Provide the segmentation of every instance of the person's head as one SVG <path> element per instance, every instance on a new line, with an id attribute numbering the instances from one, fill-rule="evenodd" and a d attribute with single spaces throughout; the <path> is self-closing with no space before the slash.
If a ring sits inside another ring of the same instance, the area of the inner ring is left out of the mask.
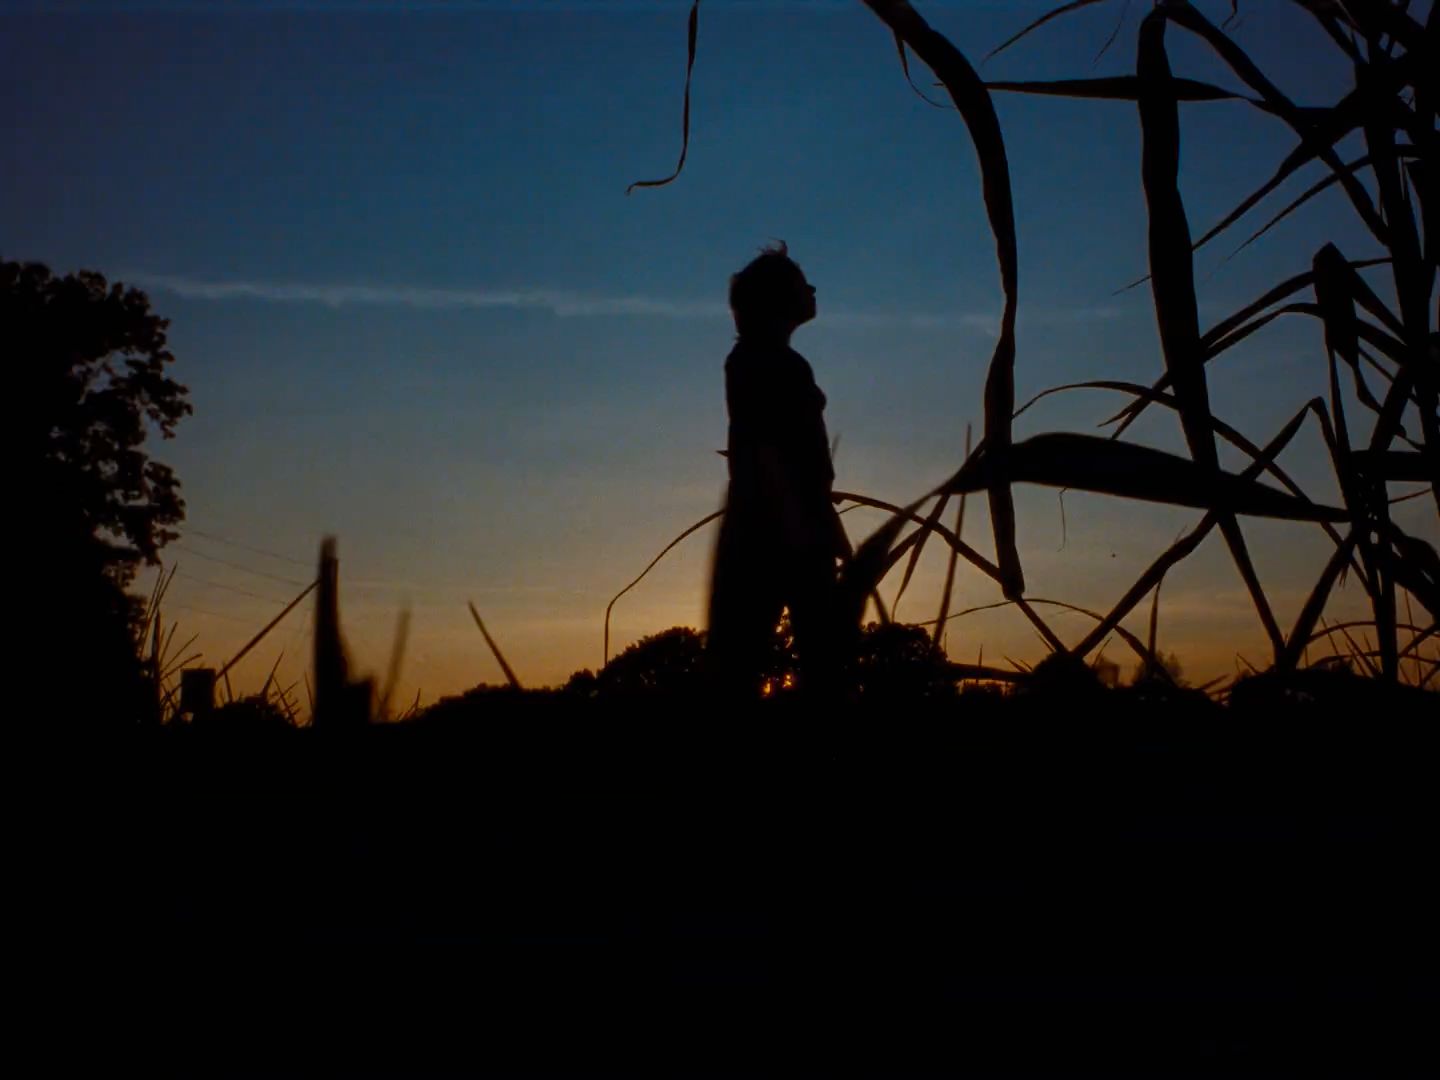
<path id="1" fill-rule="evenodd" d="M 808 283 L 802 270 L 789 256 L 783 240 L 776 245 L 764 248 L 759 255 L 730 279 L 729 300 L 738 335 L 744 338 L 776 338 L 786 341 L 795 328 L 816 316 L 815 288 Z"/>

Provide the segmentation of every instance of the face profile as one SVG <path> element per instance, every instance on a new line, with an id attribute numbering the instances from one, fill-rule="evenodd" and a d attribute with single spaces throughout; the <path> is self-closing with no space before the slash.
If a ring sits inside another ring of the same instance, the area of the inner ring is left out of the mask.
<path id="1" fill-rule="evenodd" d="M 814 319 L 817 314 L 817 302 L 815 285 L 809 283 L 797 265 L 796 269 L 799 274 L 800 290 L 798 308 L 799 316 L 796 321 L 797 326 Z"/>
<path id="2" fill-rule="evenodd" d="M 816 289 L 807 279 L 802 269 L 789 257 L 787 247 L 782 243 L 765 249 L 730 280 L 730 303 L 738 334 L 742 339 L 787 341 L 795 329 L 817 316 Z"/>

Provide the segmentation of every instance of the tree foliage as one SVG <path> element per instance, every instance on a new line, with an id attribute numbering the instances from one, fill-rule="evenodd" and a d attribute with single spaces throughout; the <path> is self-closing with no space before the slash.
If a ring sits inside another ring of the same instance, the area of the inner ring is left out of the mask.
<path id="1" fill-rule="evenodd" d="M 94 554 L 108 577 L 122 589 L 130 584 L 141 562 L 155 564 L 160 548 L 178 535 L 169 528 L 183 519 L 184 507 L 174 471 L 145 452 L 145 441 L 153 429 L 170 439 L 179 420 L 191 411 L 186 388 L 167 376 L 166 368 L 174 359 L 165 342 L 168 322 L 152 312 L 147 294 L 87 270 L 57 278 L 44 264 L 0 262 L 0 322 L 13 369 L 18 369 L 23 406 L 19 411 L 23 471 L 39 484 L 38 505 L 43 531 L 76 540 L 81 535 L 94 539 Z"/>
<path id="2" fill-rule="evenodd" d="M 144 445 L 152 430 L 170 438 L 178 421 L 191 411 L 185 388 L 167 376 L 166 322 L 151 311 L 147 295 L 86 270 L 59 278 L 41 264 L 0 261 L 0 340 L 19 389 L 15 419 L 19 431 L 20 519 L 26 527 L 27 555 L 23 568 L 44 590 L 29 629 L 40 648 L 26 675 L 51 707 L 90 725 L 154 715 L 157 705 L 136 653 L 141 602 L 126 592 L 142 562 L 154 563 L 184 512 L 178 481 L 169 467 L 149 457 Z"/>

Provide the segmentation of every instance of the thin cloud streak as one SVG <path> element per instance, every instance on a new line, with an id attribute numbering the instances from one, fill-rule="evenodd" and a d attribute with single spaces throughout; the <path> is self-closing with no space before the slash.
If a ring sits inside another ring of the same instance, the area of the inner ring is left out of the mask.
<path id="1" fill-rule="evenodd" d="M 729 318 L 728 305 L 717 301 L 678 300 L 640 295 L 603 296 L 548 289 L 462 289 L 408 286 L 256 281 L 225 281 L 140 273 L 126 278 L 132 284 L 195 300 L 319 304 L 335 308 L 352 305 L 393 306 L 427 310 L 530 310 L 547 312 L 558 318 L 633 316 L 684 320 Z M 993 335 L 998 323 L 998 314 L 967 312 L 949 314 L 821 310 L 825 323 L 838 327 L 901 327 L 913 329 L 967 329 Z M 1105 321 L 1121 315 L 1115 307 L 1036 312 L 1026 318 L 1039 323 Z"/>
<path id="2" fill-rule="evenodd" d="M 332 307 L 352 305 L 388 305 L 431 310 L 458 309 L 543 309 L 561 318 L 615 315 L 637 315 L 687 319 L 728 315 L 728 309 L 720 303 L 675 301 L 642 296 L 593 296 L 557 290 L 474 289 L 338 284 L 312 284 L 260 281 L 217 281 L 166 275 L 134 274 L 128 280 L 139 286 L 169 292 L 184 298 L 221 301 L 236 300 L 287 303 L 317 303 Z"/>

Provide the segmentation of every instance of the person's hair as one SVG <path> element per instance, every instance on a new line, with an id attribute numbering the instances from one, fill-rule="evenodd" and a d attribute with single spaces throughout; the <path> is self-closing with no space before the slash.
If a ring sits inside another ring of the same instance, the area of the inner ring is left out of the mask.
<path id="1" fill-rule="evenodd" d="M 761 334 L 778 329 L 794 318 L 796 301 L 796 281 L 803 275 L 797 264 L 790 258 L 784 240 L 763 248 L 760 254 L 730 278 L 729 301 L 738 334 L 742 336 Z"/>

